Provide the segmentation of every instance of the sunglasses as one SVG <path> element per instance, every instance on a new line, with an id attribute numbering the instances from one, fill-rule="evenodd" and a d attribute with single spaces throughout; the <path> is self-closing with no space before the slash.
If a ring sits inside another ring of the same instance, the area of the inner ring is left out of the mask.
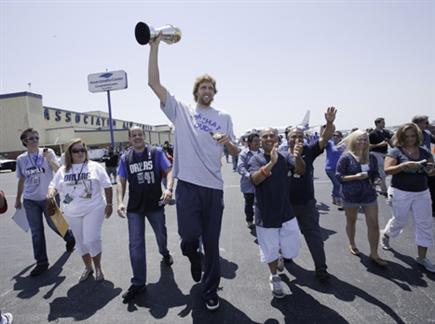
<path id="1" fill-rule="evenodd" d="M 35 137 L 29 137 L 25 140 L 30 141 L 38 141 L 39 139 L 39 137 L 37 136 L 33 136 Z"/>
<path id="2" fill-rule="evenodd" d="M 85 153 L 87 151 L 83 148 L 81 149 L 72 149 L 71 152 L 75 154 L 81 153 Z"/>

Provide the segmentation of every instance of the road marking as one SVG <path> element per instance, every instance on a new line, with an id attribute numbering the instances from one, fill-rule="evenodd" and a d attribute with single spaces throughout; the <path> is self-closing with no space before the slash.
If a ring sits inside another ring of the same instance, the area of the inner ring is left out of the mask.
<path id="1" fill-rule="evenodd" d="M 13 291 L 13 289 L 10 289 L 6 291 L 0 295 L 0 298 L 5 296 L 9 293 Z"/>

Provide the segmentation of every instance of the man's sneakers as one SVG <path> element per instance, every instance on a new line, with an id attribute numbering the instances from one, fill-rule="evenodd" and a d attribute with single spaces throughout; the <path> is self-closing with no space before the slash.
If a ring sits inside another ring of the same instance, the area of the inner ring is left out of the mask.
<path id="1" fill-rule="evenodd" d="M 164 256 L 163 256 L 162 260 L 167 266 L 171 266 L 172 265 L 174 261 L 173 262 L 173 257 L 169 254 Z"/>
<path id="2" fill-rule="evenodd" d="M 122 295 L 123 301 L 125 303 L 127 303 L 132 300 L 137 296 L 143 292 L 146 291 L 146 285 L 131 285 L 126 292 Z"/>
<path id="3" fill-rule="evenodd" d="M 192 277 L 195 282 L 199 282 L 201 280 L 202 272 L 201 258 L 199 253 L 196 253 L 196 255 L 189 258 L 191 265 L 191 273 Z"/>
<path id="4" fill-rule="evenodd" d="M 280 299 L 280 298 L 284 298 L 287 295 L 285 295 L 283 287 L 281 278 L 277 275 L 271 275 L 269 281 L 271 290 L 274 297 Z"/>
<path id="5" fill-rule="evenodd" d="M 76 242 L 74 237 L 72 237 L 72 239 L 68 241 L 67 241 L 65 246 L 66 248 L 66 252 L 69 252 L 70 253 L 74 251 L 74 249 Z"/>
<path id="6" fill-rule="evenodd" d="M 330 278 L 330 276 L 326 269 L 319 269 L 315 271 L 315 276 L 317 280 L 321 283 L 326 283 Z"/>
<path id="7" fill-rule="evenodd" d="M 13 315 L 10 313 L 4 313 L 0 315 L 0 324 L 12 324 L 13 322 Z"/>
<path id="8" fill-rule="evenodd" d="M 219 297 L 216 296 L 216 297 L 206 300 L 205 303 L 206 308 L 210 311 L 214 311 L 218 309 L 220 305 L 219 301 Z"/>
<path id="9" fill-rule="evenodd" d="M 39 276 L 40 275 L 46 271 L 47 271 L 49 264 L 48 266 L 48 262 L 47 264 L 37 264 L 34 269 L 30 272 L 30 276 L 33 277 Z"/>
<path id="10" fill-rule="evenodd" d="M 425 257 L 425 258 L 416 257 L 416 262 L 422 266 L 428 271 L 434 273 L 435 273 L 435 265 L 432 264 L 430 260 Z"/>
<path id="11" fill-rule="evenodd" d="M 391 249 L 389 241 L 389 236 L 384 233 L 386 232 L 382 231 L 381 232 L 381 245 L 384 250 L 389 250 Z"/>

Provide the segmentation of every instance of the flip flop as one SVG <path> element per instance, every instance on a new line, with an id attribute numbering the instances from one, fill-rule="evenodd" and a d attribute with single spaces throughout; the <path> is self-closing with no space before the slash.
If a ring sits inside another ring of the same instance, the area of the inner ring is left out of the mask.
<path id="1" fill-rule="evenodd" d="M 352 255 L 359 256 L 361 254 L 359 250 L 358 249 L 358 248 L 350 246 L 349 245 L 349 250 Z"/>

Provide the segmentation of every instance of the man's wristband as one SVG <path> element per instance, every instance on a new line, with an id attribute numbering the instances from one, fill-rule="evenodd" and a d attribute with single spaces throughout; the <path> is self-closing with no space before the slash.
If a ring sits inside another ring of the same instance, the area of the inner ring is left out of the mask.
<path id="1" fill-rule="evenodd" d="M 168 188 L 165 190 L 167 190 L 171 193 L 173 193 L 173 188 Z"/>
<path id="2" fill-rule="evenodd" d="M 108 206 L 113 206 L 113 204 L 111 203 L 109 204 L 105 204 Z"/>

